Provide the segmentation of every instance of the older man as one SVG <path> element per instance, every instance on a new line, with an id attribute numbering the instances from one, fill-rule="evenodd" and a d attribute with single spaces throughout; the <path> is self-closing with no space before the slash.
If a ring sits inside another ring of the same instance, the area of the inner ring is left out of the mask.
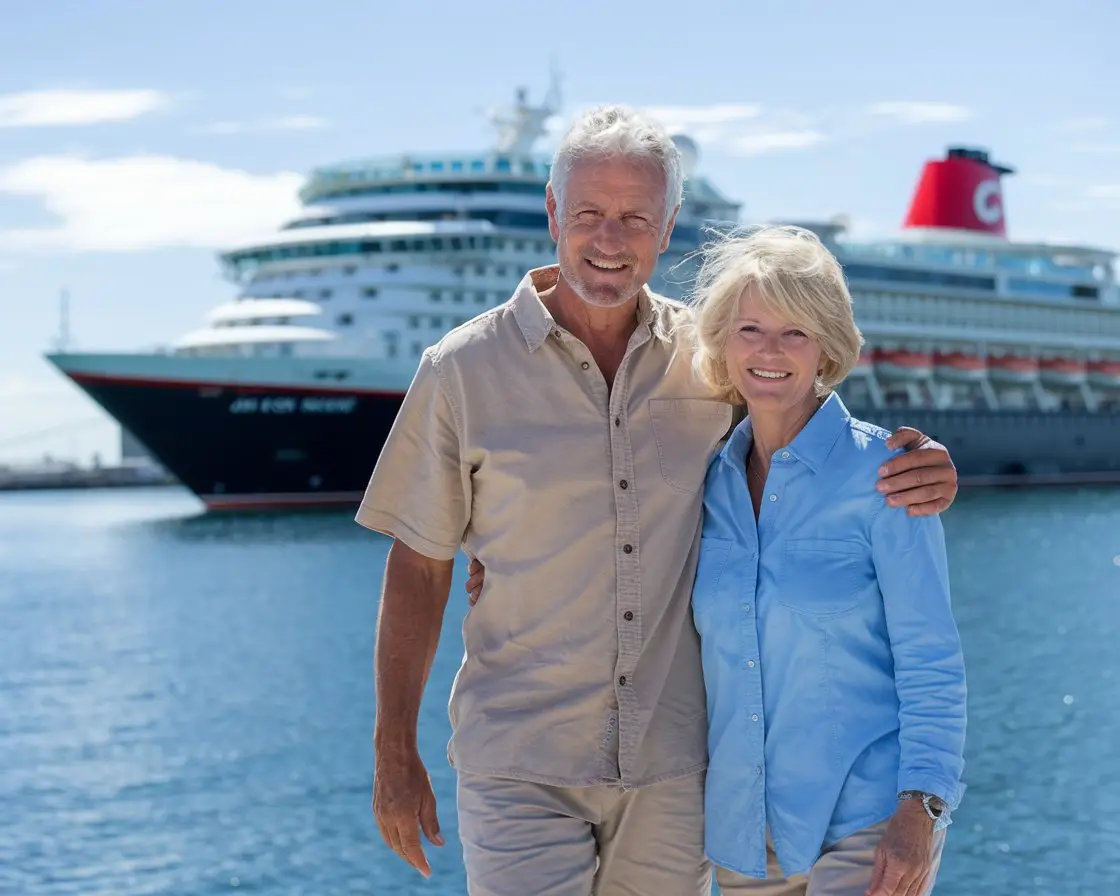
<path id="1" fill-rule="evenodd" d="M 732 409 L 705 389 L 693 374 L 691 349 L 675 329 L 685 311 L 645 287 L 668 243 L 682 195 L 682 170 L 676 148 L 663 129 L 622 107 L 594 109 L 576 122 L 557 152 L 545 200 L 559 265 L 528 272 L 511 299 L 453 331 L 425 353 L 370 481 L 357 520 L 395 539 L 388 556 L 377 635 L 374 812 L 386 842 L 424 875 L 430 874 L 419 834 L 440 845 L 435 799 L 417 748 L 418 707 L 438 641 L 456 554 L 461 548 L 486 566 L 486 598 L 471 609 L 464 626 L 465 656 L 452 692 L 450 760 L 458 772 L 459 827 L 470 892 L 477 896 L 708 893 L 711 873 L 703 852 L 703 775 L 706 762 L 705 704 L 698 639 L 688 617 L 706 463 L 732 424 Z M 946 453 L 937 446 L 892 460 L 884 486 L 918 512 L 938 513 L 953 501 L 957 478 Z"/>

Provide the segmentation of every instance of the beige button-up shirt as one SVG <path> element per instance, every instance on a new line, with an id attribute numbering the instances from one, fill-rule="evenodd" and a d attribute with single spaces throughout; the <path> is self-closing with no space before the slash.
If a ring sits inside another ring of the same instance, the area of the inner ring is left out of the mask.
<path id="1" fill-rule="evenodd" d="M 537 294 L 556 284 L 557 268 L 547 267 L 527 273 L 511 300 L 452 331 L 425 353 L 368 485 L 357 521 L 433 558 L 450 559 L 461 548 L 487 568 L 483 595 L 463 621 L 465 654 L 451 693 L 449 758 L 460 770 L 568 786 L 616 783 L 631 787 L 699 770 L 706 765 L 706 712 L 698 637 L 691 621 L 690 604 L 707 463 L 732 425 L 732 406 L 713 398 L 691 370 L 692 352 L 673 328 L 687 312 L 681 305 L 645 291 L 639 301 L 639 320 L 611 390 L 584 344 L 556 324 Z"/>

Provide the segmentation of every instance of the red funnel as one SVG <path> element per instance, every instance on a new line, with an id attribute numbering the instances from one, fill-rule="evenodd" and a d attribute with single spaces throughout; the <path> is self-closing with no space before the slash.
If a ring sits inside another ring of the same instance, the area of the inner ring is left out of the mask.
<path id="1" fill-rule="evenodd" d="M 1007 236 L 1000 177 L 1014 172 L 1011 168 L 991 163 L 986 151 L 960 148 L 950 148 L 945 159 L 926 162 L 904 224 L 904 228 L 947 228 L 973 231 L 1001 236 Z"/>

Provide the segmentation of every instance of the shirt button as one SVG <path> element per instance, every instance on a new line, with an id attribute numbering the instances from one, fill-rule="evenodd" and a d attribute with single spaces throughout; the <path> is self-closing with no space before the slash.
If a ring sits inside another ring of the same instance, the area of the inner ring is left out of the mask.
<path id="1" fill-rule="evenodd" d="M 756 766 L 756 773 L 757 775 L 761 775 L 763 774 L 763 770 L 762 766 Z"/>
<path id="2" fill-rule="evenodd" d="M 751 660 L 749 660 L 747 664 L 749 669 L 750 668 L 754 668 L 755 664 L 755 661 Z"/>
<path id="3" fill-rule="evenodd" d="M 759 720 L 759 716 L 756 714 L 752 714 L 751 718 L 753 722 L 757 722 Z"/>
<path id="4" fill-rule="evenodd" d="M 624 553 L 628 554 L 632 553 L 633 549 L 630 544 L 625 544 L 623 548 Z"/>
<path id="5" fill-rule="evenodd" d="M 627 480 L 624 479 L 619 482 L 620 488 L 624 489 L 624 490 L 628 488 L 628 484 Z"/>
<path id="6" fill-rule="evenodd" d="M 624 675 L 619 677 L 618 682 L 620 686 L 625 686 L 627 682 L 627 677 Z"/>
<path id="7" fill-rule="evenodd" d="M 770 494 L 768 499 L 772 502 L 776 502 L 777 498 L 776 494 Z"/>
<path id="8" fill-rule="evenodd" d="M 589 369 L 589 362 L 585 361 L 581 363 L 581 367 L 584 371 L 585 370 Z"/>
<path id="9" fill-rule="evenodd" d="M 791 454 L 787 451 L 783 451 L 781 455 L 782 459 L 788 459 L 790 455 Z"/>
<path id="10" fill-rule="evenodd" d="M 624 620 L 629 622 L 633 620 L 634 616 L 632 611 L 626 611 L 623 615 Z"/>
<path id="11" fill-rule="evenodd" d="M 743 608 L 745 612 L 750 613 L 751 609 L 751 605 L 749 604 L 744 604 Z"/>
<path id="12" fill-rule="evenodd" d="M 620 426 L 620 417 L 615 417 L 614 420 L 614 424 L 616 427 Z"/>

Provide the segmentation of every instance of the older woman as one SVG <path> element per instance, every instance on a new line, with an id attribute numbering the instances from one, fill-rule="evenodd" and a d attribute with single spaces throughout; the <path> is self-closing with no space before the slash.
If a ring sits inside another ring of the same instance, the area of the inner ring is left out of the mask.
<path id="1" fill-rule="evenodd" d="M 950 607 L 946 554 L 940 518 L 912 516 L 887 506 L 876 487 L 878 467 L 893 454 L 884 444 L 889 432 L 851 417 L 834 390 L 856 363 L 862 342 L 840 266 L 812 232 L 783 226 L 722 240 L 708 252 L 699 275 L 695 312 L 698 373 L 709 385 L 750 410 L 707 471 L 699 563 L 693 591 L 693 618 L 701 638 L 709 724 L 709 767 L 706 785 L 705 844 L 722 893 L 774 896 L 920 896 L 931 891 L 951 813 L 961 799 L 966 692 L 961 646 Z"/>

